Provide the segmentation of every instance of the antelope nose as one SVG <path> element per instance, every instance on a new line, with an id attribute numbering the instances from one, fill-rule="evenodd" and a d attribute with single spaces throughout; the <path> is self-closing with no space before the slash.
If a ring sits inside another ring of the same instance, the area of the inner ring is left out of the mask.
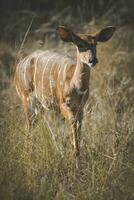
<path id="1" fill-rule="evenodd" d="M 96 58 L 91 58 L 90 60 L 89 58 L 89 63 L 93 65 L 94 66 L 98 63 L 98 59 Z"/>

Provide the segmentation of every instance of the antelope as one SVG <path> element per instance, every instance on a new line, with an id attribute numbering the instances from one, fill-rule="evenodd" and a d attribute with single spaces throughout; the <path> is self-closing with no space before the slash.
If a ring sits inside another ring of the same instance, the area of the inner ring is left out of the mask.
<path id="1" fill-rule="evenodd" d="M 112 36 L 115 31 L 115 27 L 110 26 L 103 29 L 95 34 L 91 35 L 87 34 L 76 34 L 71 30 L 66 27 L 62 26 L 57 26 L 56 31 L 60 38 L 65 42 L 71 42 L 76 46 L 77 56 L 76 60 L 67 56 L 57 53 L 48 51 L 44 51 L 38 50 L 24 58 L 18 63 L 15 74 L 15 81 L 16 89 L 21 99 L 24 111 L 25 119 L 25 125 L 27 130 L 29 130 L 31 122 L 30 117 L 31 107 L 32 109 L 33 96 L 41 105 L 43 110 L 46 109 L 51 109 L 63 115 L 63 117 L 69 121 L 72 128 L 74 151 L 75 157 L 79 157 L 80 153 L 80 148 L 81 128 L 83 117 L 83 112 L 84 106 L 89 96 L 89 86 L 90 74 L 91 68 L 95 66 L 98 62 L 96 55 L 96 46 L 98 42 L 105 42 L 109 40 Z"/>

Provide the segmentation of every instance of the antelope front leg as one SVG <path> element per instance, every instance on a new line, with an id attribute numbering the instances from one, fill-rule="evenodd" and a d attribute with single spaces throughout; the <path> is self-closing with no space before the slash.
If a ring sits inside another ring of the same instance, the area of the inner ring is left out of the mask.
<path id="1" fill-rule="evenodd" d="M 73 138 L 73 144 L 76 158 L 77 157 L 79 157 L 80 153 L 80 134 L 79 136 L 80 132 L 79 132 L 77 127 L 78 123 L 76 120 L 72 120 L 71 122 L 72 126 Z"/>
<path id="2" fill-rule="evenodd" d="M 81 119 L 80 117 L 75 115 L 70 108 L 71 107 L 69 107 L 64 103 L 62 104 L 61 105 L 61 112 L 68 121 L 69 119 L 69 123 L 70 122 L 73 135 L 73 145 L 75 154 L 75 158 L 76 156 L 78 159 L 80 152 L 80 140 L 81 124 Z"/>
<path id="3" fill-rule="evenodd" d="M 83 116 L 83 112 L 78 113 L 80 114 L 74 116 L 74 120 L 71 121 L 73 134 L 73 141 L 75 152 L 76 157 L 79 157 L 80 155 L 80 148 L 81 134 L 81 127 Z"/>

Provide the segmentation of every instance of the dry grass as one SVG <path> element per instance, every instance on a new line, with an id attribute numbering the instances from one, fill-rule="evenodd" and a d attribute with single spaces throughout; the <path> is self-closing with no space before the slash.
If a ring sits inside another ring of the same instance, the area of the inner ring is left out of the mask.
<path id="1" fill-rule="evenodd" d="M 32 199 L 39 200 L 69 200 L 94 200 L 98 199 L 121 200 L 130 200 L 134 199 L 134 158 L 133 154 L 134 142 L 134 109 L 133 105 L 134 99 L 134 72 L 133 65 L 134 59 L 133 50 L 134 42 L 132 38 L 133 30 L 127 27 L 123 27 L 118 29 L 112 40 L 106 44 L 98 45 L 98 53 L 99 63 L 97 67 L 92 70 L 90 84 L 90 100 L 86 106 L 84 120 L 82 130 L 81 153 L 80 167 L 79 170 L 75 169 L 75 163 L 72 155 L 71 138 L 71 133 L 68 125 L 57 119 L 54 114 L 46 114 L 47 121 L 40 116 L 37 124 L 31 133 L 28 139 L 23 126 L 23 113 L 13 85 L 1 92 L 0 113 L 0 198 L 3 200 L 28 200 Z M 44 45 L 45 48 L 49 47 L 57 48 L 50 39 L 50 43 L 46 42 Z M 68 45 L 62 43 L 58 44 L 62 51 L 67 49 Z M 90 26 L 88 23 L 83 29 L 89 30 Z M 94 26 L 94 29 L 99 29 L 99 27 Z"/>

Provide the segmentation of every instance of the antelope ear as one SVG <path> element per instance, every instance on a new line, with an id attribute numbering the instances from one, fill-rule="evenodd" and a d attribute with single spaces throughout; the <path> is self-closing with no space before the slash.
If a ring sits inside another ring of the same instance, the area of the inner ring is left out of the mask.
<path id="1" fill-rule="evenodd" d="M 56 29 L 57 34 L 58 34 L 63 41 L 68 42 L 72 42 L 72 38 L 73 32 L 67 28 L 63 26 L 58 26 Z"/>
<path id="2" fill-rule="evenodd" d="M 72 32 L 72 31 L 67 28 L 63 26 L 60 26 L 56 28 L 56 30 L 61 39 L 66 42 L 71 42 L 77 46 L 79 47 L 83 47 L 88 44 L 83 40 L 76 34 Z"/>
<path id="3" fill-rule="evenodd" d="M 110 27 L 107 27 L 103 29 L 95 35 L 96 41 L 101 42 L 105 42 L 109 40 L 112 36 L 114 33 L 116 29 L 116 28 L 112 26 L 108 26 Z"/>

